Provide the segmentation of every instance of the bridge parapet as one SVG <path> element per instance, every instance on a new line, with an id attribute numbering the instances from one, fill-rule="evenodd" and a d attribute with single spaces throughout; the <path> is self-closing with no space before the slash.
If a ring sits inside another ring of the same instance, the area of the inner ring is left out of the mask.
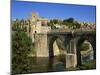
<path id="1" fill-rule="evenodd" d="M 79 29 L 72 30 L 75 32 L 85 32 L 92 31 L 96 31 L 96 29 L 92 29 L 84 28 L 86 29 L 81 28 Z"/>
<path id="2" fill-rule="evenodd" d="M 50 29 L 52 30 L 47 32 L 50 33 L 63 33 L 67 32 L 71 33 L 78 32 L 93 32 L 94 31 L 95 32 L 97 30 L 93 29 L 85 29 L 81 28 L 79 29 Z"/>

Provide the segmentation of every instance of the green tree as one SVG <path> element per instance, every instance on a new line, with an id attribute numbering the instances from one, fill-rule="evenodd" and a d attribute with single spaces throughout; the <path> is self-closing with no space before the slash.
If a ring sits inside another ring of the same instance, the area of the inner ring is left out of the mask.
<path id="1" fill-rule="evenodd" d="M 22 20 L 24 19 L 20 20 L 21 25 L 24 25 L 24 20 Z"/>
<path id="2" fill-rule="evenodd" d="M 31 50 L 32 40 L 26 35 L 27 34 L 21 31 L 18 31 L 16 32 L 12 35 L 12 74 L 16 74 L 17 72 L 17 74 L 22 73 L 26 73 L 29 69 L 28 65 L 29 66 L 28 60 L 28 56 L 27 56 L 30 52 Z"/>
<path id="3" fill-rule="evenodd" d="M 62 23 L 63 24 L 67 26 L 71 29 L 76 29 L 81 27 L 81 23 L 80 25 L 78 22 L 73 19 L 75 18 L 67 18 L 69 19 L 64 19 Z"/>
<path id="4" fill-rule="evenodd" d="M 85 24 L 83 25 L 87 27 L 89 25 L 87 23 L 83 23 Z"/>
<path id="5" fill-rule="evenodd" d="M 64 19 L 62 23 L 63 24 L 69 27 L 69 28 L 73 28 L 74 22 L 74 18 L 67 18 L 69 19 Z"/>
<path id="6" fill-rule="evenodd" d="M 77 21 L 75 23 L 74 21 L 73 29 L 77 29 L 81 27 L 81 23 L 80 25 Z"/>
<path id="7" fill-rule="evenodd" d="M 15 31 L 16 31 L 21 28 L 21 21 L 17 19 L 14 21 L 12 21 L 12 30 Z"/>
<path id="8" fill-rule="evenodd" d="M 58 19 L 54 19 L 52 20 L 54 24 L 58 24 L 59 23 Z"/>
<path id="9" fill-rule="evenodd" d="M 50 20 L 50 23 L 49 21 L 48 26 L 51 26 L 51 29 L 55 29 L 56 27 L 53 25 L 57 23 L 57 20 Z"/>
<path id="10" fill-rule="evenodd" d="M 69 23 L 74 23 L 74 18 L 68 18 L 66 21 Z"/>

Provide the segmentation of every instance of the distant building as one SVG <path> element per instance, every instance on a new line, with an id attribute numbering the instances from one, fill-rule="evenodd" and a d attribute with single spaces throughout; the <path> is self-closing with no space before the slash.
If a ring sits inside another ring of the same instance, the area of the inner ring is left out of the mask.
<path id="1" fill-rule="evenodd" d="M 68 29 L 68 26 L 61 24 L 63 25 L 58 24 L 54 24 L 55 28 L 60 29 Z"/>
<path id="2" fill-rule="evenodd" d="M 52 27 L 48 26 L 48 19 L 43 18 L 39 17 L 40 16 L 36 13 L 32 13 L 32 16 L 30 20 L 31 22 L 31 26 L 30 24 L 31 28 L 31 36 L 33 39 L 32 39 L 34 43 L 34 35 L 34 34 L 45 33 L 46 33 L 52 29 L 50 28 Z"/>

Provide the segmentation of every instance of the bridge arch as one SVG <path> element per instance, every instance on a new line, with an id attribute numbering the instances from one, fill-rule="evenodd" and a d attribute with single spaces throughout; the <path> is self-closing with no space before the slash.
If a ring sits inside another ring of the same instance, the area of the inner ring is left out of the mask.
<path id="1" fill-rule="evenodd" d="M 64 37 L 63 36 L 55 35 L 57 36 L 52 36 L 49 40 L 49 45 L 48 43 L 49 47 L 49 57 L 52 57 L 50 58 L 54 57 L 54 50 L 53 45 L 55 41 L 56 43 L 58 39 L 59 40 L 62 42 L 60 43 L 64 45 Z"/>
<path id="2" fill-rule="evenodd" d="M 83 41 L 88 41 L 91 45 L 93 49 L 93 60 L 97 59 L 96 58 L 96 43 L 95 45 L 96 42 L 95 37 L 83 36 L 79 38 L 76 45 L 77 57 L 77 66 L 81 66 L 82 65 L 81 56 L 81 49 L 80 51 L 81 47 L 81 45 L 85 42 Z"/>

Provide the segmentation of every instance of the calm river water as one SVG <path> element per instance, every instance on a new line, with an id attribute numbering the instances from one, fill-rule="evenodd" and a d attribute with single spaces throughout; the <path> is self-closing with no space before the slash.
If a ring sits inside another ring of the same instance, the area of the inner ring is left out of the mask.
<path id="1" fill-rule="evenodd" d="M 65 61 L 66 60 L 62 59 L 63 60 L 59 59 L 59 56 L 56 56 L 50 59 L 45 57 L 36 58 L 36 62 L 34 63 L 33 63 L 31 72 L 35 73 L 40 72 L 40 73 L 43 72 L 52 72 L 61 71 L 65 71 L 66 67 L 65 69 L 66 65 L 65 67 Z"/>
<path id="2" fill-rule="evenodd" d="M 31 65 L 32 69 L 31 68 L 30 72 L 35 73 L 49 72 L 56 72 L 63 71 L 67 71 L 66 66 L 65 58 L 59 59 L 59 56 L 56 56 L 54 57 L 49 60 L 49 58 L 44 57 L 36 58 L 36 62 L 34 64 L 34 60 L 32 64 L 34 65 Z M 92 53 L 93 54 L 92 52 L 91 55 L 88 56 L 84 58 L 82 58 L 82 63 L 87 63 L 90 59 L 91 61 L 93 57 Z"/>

